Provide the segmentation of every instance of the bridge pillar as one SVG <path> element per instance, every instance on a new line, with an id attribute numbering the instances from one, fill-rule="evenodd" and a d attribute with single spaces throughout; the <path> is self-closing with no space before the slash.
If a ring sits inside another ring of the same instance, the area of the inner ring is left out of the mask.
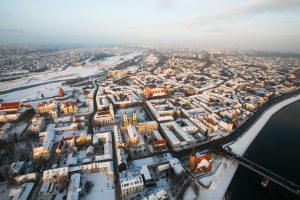
<path id="1" fill-rule="evenodd" d="M 266 188 L 269 182 L 269 178 L 265 176 L 264 177 L 261 183 L 261 184 L 263 188 Z"/>

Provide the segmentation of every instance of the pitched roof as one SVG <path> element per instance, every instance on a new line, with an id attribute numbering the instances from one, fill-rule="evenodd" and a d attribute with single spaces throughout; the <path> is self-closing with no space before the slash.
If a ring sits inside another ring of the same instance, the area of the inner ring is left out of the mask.
<path id="1" fill-rule="evenodd" d="M 1 110 L 12 109 L 19 109 L 20 105 L 20 102 L 9 102 L 5 103 L 0 103 L 0 112 Z"/>

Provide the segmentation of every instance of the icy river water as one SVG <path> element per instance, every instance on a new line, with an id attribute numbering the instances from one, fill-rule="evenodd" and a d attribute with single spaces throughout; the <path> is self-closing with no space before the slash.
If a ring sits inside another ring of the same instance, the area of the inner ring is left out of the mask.
<path id="1" fill-rule="evenodd" d="M 300 100 L 282 109 L 274 115 L 272 117 L 267 123 L 252 143 L 245 153 L 245 157 L 254 162 L 264 167 L 293 182 L 298 185 L 300 185 Z M 261 185 L 262 177 L 254 173 L 243 167 L 239 166 L 227 192 L 226 199 L 235 200 L 243 199 L 244 200 L 262 199 L 271 200 L 280 200 L 299 199 L 293 194 L 271 182 L 269 184 L 264 190 Z"/>

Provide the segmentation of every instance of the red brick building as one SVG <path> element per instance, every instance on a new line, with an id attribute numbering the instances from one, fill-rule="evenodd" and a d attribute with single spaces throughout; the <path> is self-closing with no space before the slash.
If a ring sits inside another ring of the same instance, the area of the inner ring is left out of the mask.
<path id="1" fill-rule="evenodd" d="M 199 155 L 196 155 L 195 151 L 194 149 L 191 153 L 189 160 L 189 170 L 194 173 L 207 173 L 211 171 L 212 169 L 212 164 L 213 162 L 211 153 L 207 153 Z"/>

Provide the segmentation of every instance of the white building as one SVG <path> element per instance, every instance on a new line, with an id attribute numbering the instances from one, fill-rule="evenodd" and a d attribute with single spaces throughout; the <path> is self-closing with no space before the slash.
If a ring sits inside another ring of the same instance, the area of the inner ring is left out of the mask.
<path id="1" fill-rule="evenodd" d="M 113 167 L 113 163 L 111 162 L 100 162 L 98 163 L 93 163 L 81 166 L 81 171 L 84 173 L 93 173 L 102 172 L 106 172 L 107 176 L 108 179 L 112 179 L 114 175 Z"/>
<path id="2" fill-rule="evenodd" d="M 139 192 L 143 190 L 144 186 L 144 184 L 143 179 L 141 175 L 137 175 L 139 176 L 135 176 L 128 178 L 120 178 L 120 182 L 122 195 L 124 197 L 128 195 L 131 195 Z"/>
<path id="3" fill-rule="evenodd" d="M 193 143 L 194 141 L 193 137 L 190 135 L 183 129 L 174 121 L 170 121 L 172 122 L 168 122 L 162 123 L 160 124 L 162 132 L 162 133 L 165 137 L 170 145 L 171 145 L 173 149 L 178 147 L 187 145 Z"/>
<path id="4" fill-rule="evenodd" d="M 182 165 L 178 159 L 177 158 L 173 158 L 169 160 L 169 163 L 174 171 L 176 175 L 179 175 L 184 172 L 184 169 Z"/>
<path id="5" fill-rule="evenodd" d="M 175 108 L 170 102 L 165 99 L 158 99 L 160 100 L 156 100 L 146 101 L 146 104 L 148 108 L 149 108 L 151 113 L 158 122 L 169 121 L 175 120 L 174 119 L 172 115 L 175 113 L 176 106 Z M 173 108 L 171 109 L 167 109 L 167 110 L 164 108 Z"/>
<path id="6" fill-rule="evenodd" d="M 35 183 L 30 182 L 29 183 L 25 183 L 20 186 L 14 188 L 10 190 L 9 195 L 9 199 L 12 200 L 26 200 L 28 199 L 31 192 L 33 188 L 34 184 Z"/>
<path id="7" fill-rule="evenodd" d="M 77 165 L 77 163 L 78 159 L 75 157 L 73 157 L 73 152 L 72 152 L 70 153 L 69 153 L 67 158 L 65 166 L 73 166 Z"/>
<path id="8" fill-rule="evenodd" d="M 110 124 L 114 122 L 114 112 L 112 104 L 110 104 L 107 109 L 106 107 L 104 111 L 104 106 L 100 111 L 98 110 L 94 117 L 93 122 L 94 125 L 97 126 L 101 125 Z"/>
<path id="9" fill-rule="evenodd" d="M 103 107 L 109 106 L 109 103 L 107 98 L 104 94 L 104 96 L 97 96 L 97 100 L 96 98 L 97 102 L 97 103 L 98 109 L 102 110 L 100 109 Z"/>
<path id="10" fill-rule="evenodd" d="M 120 171 L 125 170 L 127 167 L 127 161 L 125 152 L 123 148 L 126 145 L 123 142 L 120 130 L 116 127 L 118 126 L 114 126 L 114 135 L 116 147 L 117 161 L 118 166 L 119 170 Z"/>
<path id="11" fill-rule="evenodd" d="M 47 130 L 48 131 L 39 133 L 40 140 L 42 140 L 42 146 L 34 148 L 33 151 L 33 158 L 36 159 L 42 158 L 47 159 L 49 158 L 50 154 L 51 151 L 54 143 L 55 129 L 55 124 L 50 124 L 47 126 Z"/>
<path id="12" fill-rule="evenodd" d="M 233 127 L 233 124 L 229 124 L 223 121 L 220 121 L 218 125 L 219 125 L 220 128 L 226 132 L 231 132 Z"/>
<path id="13" fill-rule="evenodd" d="M 127 139 L 127 143 L 129 147 L 133 147 L 141 149 L 144 149 L 146 147 L 145 144 L 144 139 L 141 134 L 137 131 L 136 127 L 130 124 L 127 127 L 127 133 L 128 137 Z"/>
<path id="14" fill-rule="evenodd" d="M 17 161 L 19 162 L 15 162 L 10 165 L 10 169 L 13 174 L 20 174 L 22 170 L 23 170 L 25 165 L 25 161 Z"/>
<path id="15" fill-rule="evenodd" d="M 149 170 L 147 166 L 148 165 L 143 165 L 140 171 L 141 174 L 144 178 L 145 184 L 147 186 L 151 186 L 155 185 L 155 182 L 152 178 Z"/>
<path id="16" fill-rule="evenodd" d="M 63 168 L 59 168 L 47 170 L 43 172 L 43 182 L 48 183 L 54 183 L 66 181 L 68 180 L 68 167 L 61 167 Z"/>
<path id="17" fill-rule="evenodd" d="M 29 174 L 28 174 L 17 176 L 14 178 L 16 185 L 18 185 L 22 184 L 26 182 L 35 182 L 37 177 L 37 173 L 31 173 Z"/>
<path id="18" fill-rule="evenodd" d="M 159 188 L 157 189 L 156 189 L 147 196 L 142 199 L 143 200 L 164 200 L 169 199 L 169 195 L 168 194 L 165 190 L 164 188 Z"/>
<path id="19" fill-rule="evenodd" d="M 79 192 L 81 191 L 80 184 L 80 173 L 76 173 L 72 175 L 70 179 L 70 183 L 68 189 L 67 200 L 78 200 L 79 196 Z"/>
<path id="20" fill-rule="evenodd" d="M 208 128 L 208 127 L 201 122 L 197 117 L 191 117 L 190 119 L 198 128 L 202 134 L 205 134 L 207 132 Z"/>
<path id="21" fill-rule="evenodd" d="M 29 132 L 34 133 L 38 133 L 42 131 L 45 125 L 45 120 L 43 116 L 41 117 L 35 117 L 32 119 L 32 123 L 29 127 Z"/>

